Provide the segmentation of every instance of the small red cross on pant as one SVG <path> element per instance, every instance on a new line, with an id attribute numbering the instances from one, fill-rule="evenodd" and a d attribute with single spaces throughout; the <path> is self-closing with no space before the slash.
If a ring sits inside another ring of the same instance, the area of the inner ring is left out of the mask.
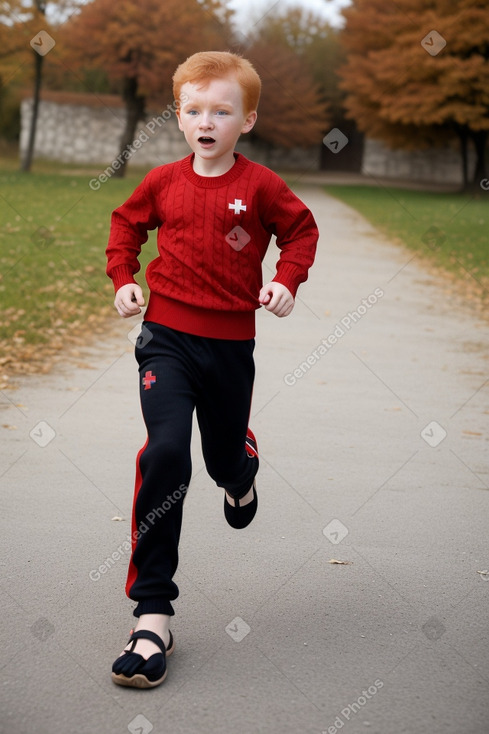
<path id="1" fill-rule="evenodd" d="M 144 376 L 142 381 L 144 386 L 144 390 L 148 390 L 152 388 L 152 384 L 156 382 L 156 376 L 152 375 L 152 371 L 147 371 Z"/>

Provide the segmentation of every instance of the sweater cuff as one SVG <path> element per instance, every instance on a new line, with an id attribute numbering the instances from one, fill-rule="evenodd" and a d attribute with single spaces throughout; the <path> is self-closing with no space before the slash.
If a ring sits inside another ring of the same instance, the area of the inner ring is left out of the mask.
<path id="1" fill-rule="evenodd" d="M 295 299 L 299 285 L 307 279 L 307 274 L 304 274 L 304 270 L 291 263 L 279 264 L 277 268 L 277 273 L 273 279 L 273 282 L 278 282 L 287 287 Z"/>
<path id="2" fill-rule="evenodd" d="M 110 272 L 109 276 L 113 282 L 115 292 L 119 291 L 119 288 L 127 284 L 132 283 L 138 283 L 134 278 L 132 269 L 126 265 L 121 265 L 113 268 Z"/>

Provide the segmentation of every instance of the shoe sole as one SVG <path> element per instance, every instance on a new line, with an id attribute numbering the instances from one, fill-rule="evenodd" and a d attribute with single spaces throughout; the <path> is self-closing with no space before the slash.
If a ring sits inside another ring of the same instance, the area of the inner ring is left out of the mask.
<path id="1" fill-rule="evenodd" d="M 119 685 L 127 687 L 133 687 L 141 689 L 146 689 L 158 686 L 165 680 L 168 671 L 166 669 L 164 674 L 158 681 L 151 681 L 145 676 L 140 674 L 136 674 L 130 678 L 127 677 L 120 674 L 117 675 L 112 672 L 112 681 Z"/>

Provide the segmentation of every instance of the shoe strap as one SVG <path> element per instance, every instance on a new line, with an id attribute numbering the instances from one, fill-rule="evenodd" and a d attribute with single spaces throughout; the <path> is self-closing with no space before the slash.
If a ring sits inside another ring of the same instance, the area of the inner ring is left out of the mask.
<path id="1" fill-rule="evenodd" d="M 163 654 L 165 654 L 166 650 L 163 640 L 155 633 L 149 630 L 138 630 L 131 635 L 130 640 L 134 642 L 132 649 L 134 649 L 135 644 L 138 639 L 147 639 L 155 643 L 160 649 Z"/>
<path id="2" fill-rule="evenodd" d="M 253 498 L 249 504 L 251 504 L 255 498 L 256 492 L 256 480 L 254 480 L 251 488 L 247 490 L 245 492 L 241 497 L 237 498 L 233 498 L 236 504 L 234 509 L 239 509 L 246 506 L 247 505 L 243 506 L 239 504 L 240 500 L 250 491 L 250 489 L 253 489 Z"/>

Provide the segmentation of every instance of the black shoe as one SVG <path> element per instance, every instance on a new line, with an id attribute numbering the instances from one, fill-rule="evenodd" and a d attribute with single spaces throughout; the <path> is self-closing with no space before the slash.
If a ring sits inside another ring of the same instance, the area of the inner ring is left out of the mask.
<path id="1" fill-rule="evenodd" d="M 236 502 L 236 506 L 232 506 L 227 499 L 226 494 L 224 500 L 224 514 L 227 521 L 230 526 L 236 529 L 242 529 L 248 526 L 252 521 L 256 513 L 258 504 L 255 481 L 253 484 L 253 500 L 244 506 L 239 506 L 239 500 L 233 500 Z"/>
<path id="2" fill-rule="evenodd" d="M 165 648 L 163 641 L 157 634 L 148 630 L 140 630 L 132 633 L 129 641 L 133 643 L 130 650 L 123 653 L 114 663 L 112 667 L 112 680 L 119 685 L 140 688 L 150 688 L 160 685 L 165 679 L 167 674 L 166 655 L 170 655 L 173 651 L 175 646 L 171 630 L 168 648 Z M 146 661 L 141 654 L 133 652 L 135 646 L 138 639 L 149 639 L 157 645 L 162 652 L 153 654 Z"/>

